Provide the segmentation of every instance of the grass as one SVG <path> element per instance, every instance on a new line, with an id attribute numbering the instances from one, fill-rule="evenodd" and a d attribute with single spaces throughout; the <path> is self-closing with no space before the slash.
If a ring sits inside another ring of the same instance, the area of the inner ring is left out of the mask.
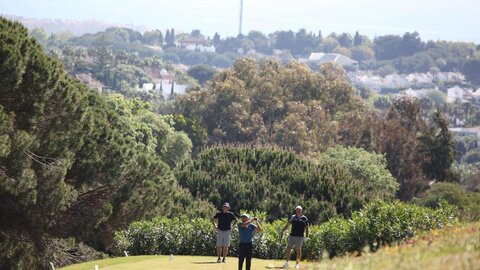
<path id="1" fill-rule="evenodd" d="M 406 241 L 398 245 L 385 247 L 374 253 L 365 252 L 362 256 L 350 255 L 314 263 L 302 263 L 302 269 L 310 269 L 335 270 L 339 269 L 354 270 L 380 269 L 385 270 L 404 270 L 417 269 L 426 270 L 430 269 L 455 270 L 471 269 L 480 270 L 480 223 L 470 223 L 428 232 Z M 215 264 L 216 257 L 184 256 L 174 256 L 173 261 L 167 256 L 134 256 L 126 258 L 117 258 L 84 263 L 62 268 L 64 270 L 93 270 L 95 265 L 99 265 L 99 270 L 145 270 L 149 269 L 156 270 L 176 269 L 207 270 L 232 270 L 237 269 L 237 258 L 228 258 L 227 264 Z M 257 269 L 275 269 L 282 265 L 282 261 L 253 259 L 252 268 Z"/>
<path id="2" fill-rule="evenodd" d="M 172 261 L 168 256 L 131 256 L 133 257 L 128 257 L 109 259 L 84 263 L 70 266 L 62 269 L 63 270 L 93 270 L 95 265 L 99 265 L 99 270 L 168 270 L 178 270 L 182 269 L 195 270 L 231 270 L 238 269 L 237 258 L 229 257 L 226 264 L 222 263 L 218 264 L 216 262 L 216 257 L 192 256 L 174 256 Z M 257 269 L 272 269 L 279 268 L 284 262 L 280 261 L 253 259 L 252 262 L 252 268 Z M 311 265 L 304 263 L 304 269 L 308 269 L 306 265 L 312 266 Z"/>
<path id="3" fill-rule="evenodd" d="M 474 223 L 455 226 L 428 232 L 406 241 L 398 245 L 384 247 L 375 253 L 368 253 L 361 256 L 356 256 L 352 255 L 321 262 L 321 269 L 330 270 L 336 269 L 363 270 L 371 269 L 394 270 L 408 270 L 413 269 L 429 270 L 427 269 L 435 270 L 439 269 L 446 270 L 480 269 L 480 223 Z"/>

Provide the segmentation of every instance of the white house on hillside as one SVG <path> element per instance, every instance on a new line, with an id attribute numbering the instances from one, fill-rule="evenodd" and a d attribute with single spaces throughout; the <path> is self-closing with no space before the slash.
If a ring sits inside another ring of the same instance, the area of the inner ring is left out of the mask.
<path id="1" fill-rule="evenodd" d="M 453 103 L 458 100 L 459 100 L 464 103 L 466 102 L 470 102 L 466 99 L 466 97 L 471 95 L 470 91 L 463 89 L 457 85 L 448 89 L 447 90 L 447 102 L 449 103 Z"/>
<path id="2" fill-rule="evenodd" d="M 453 134 L 459 136 L 469 136 L 476 137 L 480 139 L 480 127 L 476 127 L 466 128 L 457 127 L 455 128 L 449 128 L 449 131 Z"/>
<path id="3" fill-rule="evenodd" d="M 319 65 L 327 63 L 336 63 L 340 65 L 345 68 L 357 68 L 358 66 L 358 62 L 350 58 L 340 54 L 332 53 L 311 53 L 308 59 L 298 59 L 302 62 Z"/>
<path id="4" fill-rule="evenodd" d="M 480 88 L 475 91 L 476 92 L 471 93 L 472 98 L 472 102 L 476 104 L 480 104 Z"/>
<path id="5" fill-rule="evenodd" d="M 216 48 L 212 45 L 210 45 L 208 41 L 204 38 L 206 37 L 201 36 L 195 37 L 189 36 L 184 38 L 179 42 L 178 47 L 181 48 L 193 51 L 204 52 L 215 52 Z"/>

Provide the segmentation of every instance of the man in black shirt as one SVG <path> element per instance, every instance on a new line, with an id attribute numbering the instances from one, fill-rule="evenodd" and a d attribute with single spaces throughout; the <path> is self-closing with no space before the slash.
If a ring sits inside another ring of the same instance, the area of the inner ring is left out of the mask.
<path id="1" fill-rule="evenodd" d="M 296 263 L 294 268 L 296 269 L 300 268 L 299 263 L 301 259 L 303 242 L 308 240 L 309 230 L 309 225 L 307 217 L 302 214 L 303 210 L 301 206 L 297 206 L 295 209 L 295 215 L 291 216 L 287 223 L 282 230 L 280 237 L 282 238 L 285 230 L 292 224 L 292 227 L 287 246 L 285 254 L 286 261 L 283 267 L 288 269 L 292 248 L 295 247 L 296 255 Z"/>
<path id="2" fill-rule="evenodd" d="M 230 206 L 228 202 L 225 202 L 222 206 L 222 211 L 216 212 L 218 213 L 211 218 L 212 223 L 217 230 L 217 235 L 216 250 L 218 258 L 217 263 L 221 263 L 221 258 L 223 255 L 223 262 L 226 263 L 226 256 L 228 252 L 228 248 L 230 244 L 230 238 L 232 225 L 238 222 L 238 220 L 234 214 L 230 210 Z"/>

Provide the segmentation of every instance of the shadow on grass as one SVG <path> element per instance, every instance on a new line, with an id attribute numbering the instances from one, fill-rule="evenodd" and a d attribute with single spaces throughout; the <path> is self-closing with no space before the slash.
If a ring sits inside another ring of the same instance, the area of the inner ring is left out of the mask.
<path id="1" fill-rule="evenodd" d="M 219 264 L 221 263 L 213 262 L 190 262 L 193 264 Z"/>

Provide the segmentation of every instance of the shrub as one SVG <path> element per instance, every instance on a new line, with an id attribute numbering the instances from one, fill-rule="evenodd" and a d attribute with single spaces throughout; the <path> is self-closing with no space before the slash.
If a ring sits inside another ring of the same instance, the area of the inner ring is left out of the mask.
<path id="1" fill-rule="evenodd" d="M 462 158 L 462 163 L 464 163 L 471 164 L 480 162 L 480 151 L 476 149 L 474 150 L 468 151 L 466 155 Z"/>
<path id="2" fill-rule="evenodd" d="M 387 203 L 380 201 L 376 201 L 369 204 L 360 211 L 353 213 L 352 218 L 348 220 L 336 217 L 320 225 L 313 225 L 310 229 L 310 240 L 304 245 L 303 256 L 307 259 L 320 259 L 325 251 L 331 257 L 342 255 L 348 252 L 362 251 L 365 246 L 369 246 L 371 250 L 376 251 L 380 246 L 401 241 L 414 236 L 419 231 L 429 230 L 442 227 L 453 222 L 453 216 L 454 208 L 446 204 L 440 205 L 437 209 L 433 209 L 400 202 Z M 168 219 L 163 217 L 152 220 L 132 223 L 127 229 L 116 233 L 117 253 L 121 254 L 125 249 L 132 255 L 159 254 L 198 255 L 214 256 L 215 250 L 215 231 L 208 219 L 194 219 L 180 218 Z M 263 231 L 254 235 L 254 256 L 266 259 L 279 259 L 283 258 L 287 237 L 280 239 L 280 231 L 286 221 L 277 220 L 271 223 L 262 223 Z M 230 255 L 236 255 L 238 251 L 238 233 L 235 228 L 232 233 L 231 247 L 229 251 Z"/>
<path id="3" fill-rule="evenodd" d="M 352 211 L 360 209 L 364 204 L 377 199 L 391 200 L 398 188 L 398 184 L 386 168 L 386 162 L 384 156 L 372 154 L 362 150 L 353 148 L 332 148 L 319 158 L 317 163 L 306 160 L 294 153 L 273 148 L 254 148 L 225 146 L 208 148 L 203 151 L 191 162 L 178 167 L 176 175 L 181 185 L 189 190 L 193 196 L 210 202 L 217 206 L 227 199 L 236 209 L 241 208 L 251 211 L 256 210 L 267 212 L 269 221 L 284 218 L 285 214 L 289 212 L 292 205 L 300 203 L 309 210 L 309 219 L 315 222 L 327 220 L 337 215 L 349 216 Z"/>
<path id="4" fill-rule="evenodd" d="M 361 181 L 367 190 L 368 197 L 373 199 L 374 198 L 385 199 L 389 200 L 393 199 L 399 187 L 398 183 L 387 168 L 387 162 L 384 156 L 380 154 L 371 153 L 359 148 L 337 146 L 327 149 L 322 155 L 323 158 L 330 158 L 343 166 L 351 174 L 353 178 Z"/>
<path id="5" fill-rule="evenodd" d="M 318 235 L 320 238 L 320 246 L 323 250 L 327 251 L 330 257 L 331 258 L 338 255 L 341 255 L 351 249 L 349 239 L 349 235 L 352 229 L 352 224 L 348 221 L 344 219 L 338 218 L 334 218 L 320 226 L 320 230 Z"/>
<path id="6" fill-rule="evenodd" d="M 351 244 L 350 251 L 355 250 L 360 251 L 368 243 L 371 250 L 375 250 L 380 246 L 400 241 L 414 236 L 417 231 L 424 231 L 442 227 L 453 222 L 453 216 L 454 208 L 447 204 L 441 205 L 435 210 L 410 204 L 400 202 L 386 203 L 380 201 L 376 201 L 368 205 L 363 209 L 353 214 L 352 219 L 353 224 L 349 240 Z"/>
<path id="7" fill-rule="evenodd" d="M 423 195 L 425 196 L 413 200 L 416 204 L 427 207 L 434 208 L 438 208 L 438 205 L 442 203 L 442 201 L 449 203 L 457 208 L 457 215 L 461 220 L 468 221 L 475 221 L 480 220 L 480 193 L 470 192 L 458 184 L 450 183 L 436 183 Z"/>

